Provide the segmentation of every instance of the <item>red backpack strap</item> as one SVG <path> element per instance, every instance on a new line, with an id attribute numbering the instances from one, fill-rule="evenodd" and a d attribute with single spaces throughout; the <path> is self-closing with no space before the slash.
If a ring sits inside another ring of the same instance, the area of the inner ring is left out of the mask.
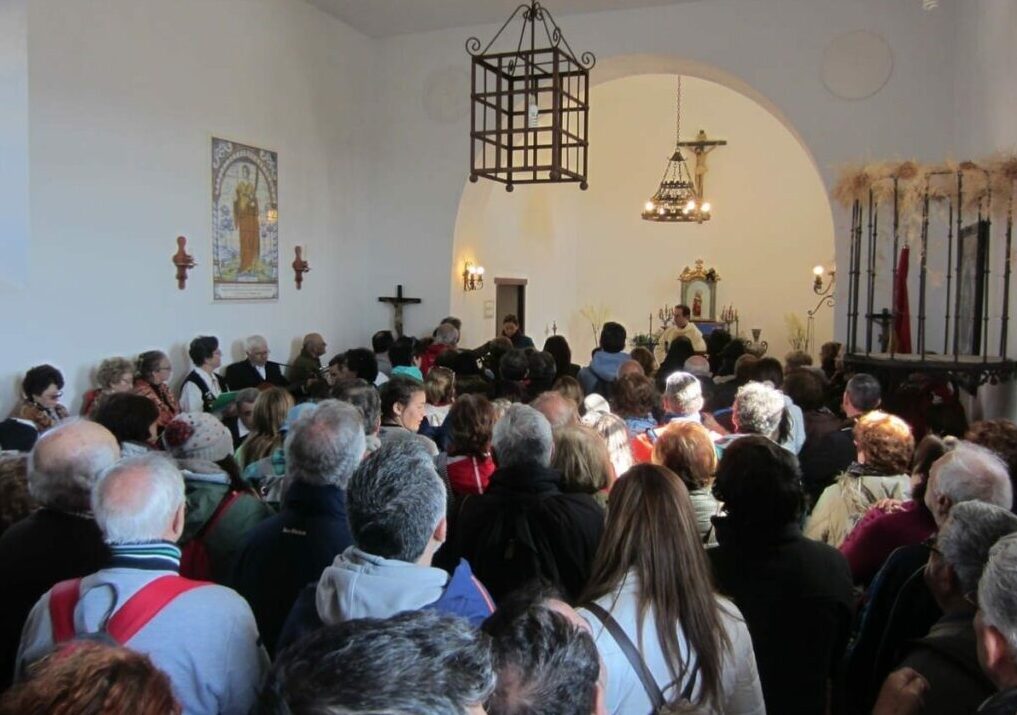
<path id="1" fill-rule="evenodd" d="M 176 575 L 165 575 L 152 581 L 138 591 L 110 618 L 106 628 L 107 633 L 120 644 L 126 644 L 133 636 L 153 619 L 158 613 L 178 596 L 186 592 L 210 584 L 206 582 L 190 580 Z"/>
<path id="2" fill-rule="evenodd" d="M 49 611 L 54 643 L 58 643 L 69 640 L 75 637 L 74 611 L 80 596 L 80 588 L 81 578 L 62 581 L 58 583 L 51 589 L 49 601 Z"/>

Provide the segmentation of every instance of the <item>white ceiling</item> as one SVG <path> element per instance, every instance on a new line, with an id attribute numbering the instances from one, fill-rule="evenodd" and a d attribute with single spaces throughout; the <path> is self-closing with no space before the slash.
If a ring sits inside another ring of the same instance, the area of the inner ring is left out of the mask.
<path id="1" fill-rule="evenodd" d="M 367 35 L 377 38 L 410 33 L 503 22 L 523 0 L 305 0 Z M 573 14 L 676 4 L 696 0 L 548 0 L 545 5 L 555 18 Z"/>

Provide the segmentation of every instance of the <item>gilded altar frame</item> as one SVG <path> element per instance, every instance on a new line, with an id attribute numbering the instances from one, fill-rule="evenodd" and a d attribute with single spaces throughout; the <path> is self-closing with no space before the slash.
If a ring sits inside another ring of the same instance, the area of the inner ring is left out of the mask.
<path id="1" fill-rule="evenodd" d="M 703 260 L 697 259 L 693 267 L 685 266 L 678 279 L 681 284 L 681 303 L 688 306 L 692 312 L 691 319 L 695 321 L 715 321 L 717 317 L 717 308 L 716 291 L 720 276 L 714 268 L 706 268 Z"/>

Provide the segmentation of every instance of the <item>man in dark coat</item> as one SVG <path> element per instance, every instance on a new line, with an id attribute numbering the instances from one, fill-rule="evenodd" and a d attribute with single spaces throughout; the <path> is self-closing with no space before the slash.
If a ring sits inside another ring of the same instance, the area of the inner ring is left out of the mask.
<path id="1" fill-rule="evenodd" d="M 858 417 L 879 407 L 881 403 L 881 388 L 879 382 L 871 375 L 858 373 L 848 381 L 842 400 L 842 408 L 847 418 L 840 428 L 827 434 L 815 444 L 801 451 L 800 458 L 805 489 L 813 505 L 824 489 L 828 486 L 855 461 L 857 454 L 853 436 L 853 429 Z"/>
<path id="2" fill-rule="evenodd" d="M 307 584 L 318 579 L 323 569 L 352 542 L 346 513 L 345 487 L 365 452 L 365 433 L 359 411 L 349 404 L 332 400 L 321 403 L 311 413 L 302 415 L 290 429 L 286 454 L 287 475 L 291 482 L 286 492 L 280 513 L 262 522 L 252 529 L 236 560 L 232 585 L 250 604 L 267 650 L 273 655 L 277 638 L 299 592 Z"/>
<path id="3" fill-rule="evenodd" d="M 10 684 L 23 625 L 31 609 L 43 594 L 61 580 L 84 576 L 97 570 L 109 559 L 109 553 L 90 511 L 90 490 L 100 474 L 120 459 L 120 450 L 114 435 L 99 424 L 86 421 L 73 421 L 52 429 L 40 437 L 33 450 L 29 477 L 29 491 L 42 508 L 11 527 L 0 537 L 0 572 L 3 576 L 3 606 L 0 610 L 0 691 Z"/>
<path id="4" fill-rule="evenodd" d="M 269 350 L 266 339 L 258 334 L 246 338 L 245 345 L 246 359 L 229 365 L 226 369 L 225 378 L 231 390 L 239 390 L 251 387 L 258 387 L 266 383 L 285 388 L 289 383 L 284 377 L 279 363 L 268 360 Z"/>
<path id="5" fill-rule="evenodd" d="M 498 466 L 485 493 L 465 500 L 450 531 L 456 553 L 474 565 L 476 574 L 496 600 L 536 577 L 542 577 L 560 589 L 571 599 L 576 599 L 588 579 L 594 556 L 604 529 L 604 511 L 589 494 L 565 494 L 560 489 L 560 473 L 550 468 L 552 445 L 551 426 L 545 417 L 531 407 L 517 404 L 511 406 L 494 427 L 493 449 Z"/>

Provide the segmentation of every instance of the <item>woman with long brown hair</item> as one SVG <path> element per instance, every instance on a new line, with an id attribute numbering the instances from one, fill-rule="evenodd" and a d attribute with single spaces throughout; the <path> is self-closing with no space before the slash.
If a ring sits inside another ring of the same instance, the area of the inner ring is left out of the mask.
<path id="1" fill-rule="evenodd" d="M 272 387 L 262 392 L 255 401 L 253 414 L 252 429 L 236 452 L 236 458 L 241 470 L 261 459 L 270 455 L 283 444 L 284 434 L 280 431 L 289 411 L 294 405 L 294 399 L 287 390 L 277 387 Z"/>
<path id="2" fill-rule="evenodd" d="M 766 713 L 749 633 L 737 607 L 714 593 L 711 574 L 700 540 L 693 507 L 683 480 L 664 466 L 645 464 L 635 466 L 616 483 L 611 493 L 606 528 L 594 562 L 593 571 L 581 602 L 588 605 L 580 611 L 594 627 L 595 639 L 608 670 L 608 711 L 615 714 L 645 715 L 665 707 L 693 706 L 696 712 L 753 715 Z"/>

